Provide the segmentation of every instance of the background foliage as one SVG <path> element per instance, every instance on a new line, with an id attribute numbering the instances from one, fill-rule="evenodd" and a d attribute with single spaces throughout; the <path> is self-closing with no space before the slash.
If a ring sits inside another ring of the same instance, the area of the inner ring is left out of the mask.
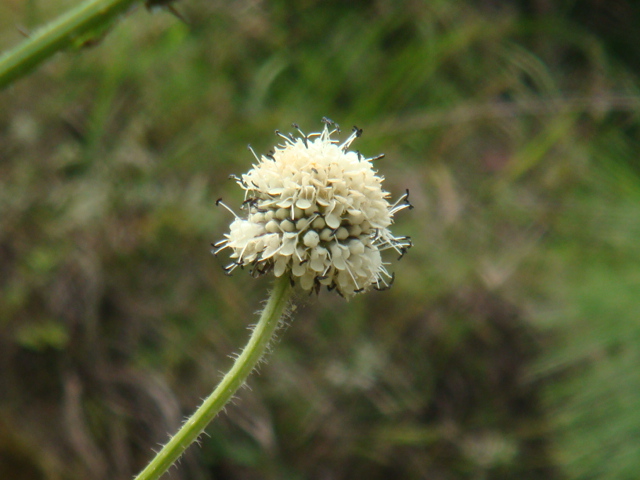
<path id="1" fill-rule="evenodd" d="M 208 433 L 171 474 L 177 479 L 389 479 L 630 479 L 640 471 L 640 301 L 640 185 L 638 156 L 639 8 L 631 1 L 498 2 L 489 0 L 317 1 L 183 1 L 175 5 L 190 23 L 186 24 L 164 11 L 151 14 L 139 7 L 92 46 L 63 53 L 0 95 L 0 479 L 130 479 L 230 366 L 229 355 L 241 348 L 269 281 L 223 276 L 219 261 L 209 254 L 209 243 L 222 237 L 231 218 L 213 205 L 218 197 L 238 206 L 242 195 L 227 175 L 243 173 L 252 162 L 246 143 L 262 153 L 277 140 L 270 133 L 296 122 L 306 131 L 319 130 L 322 115 L 365 130 L 356 147 L 366 155 L 388 154 L 378 165 L 395 196 L 409 188 L 415 209 L 400 216 L 393 232 L 412 235 L 416 247 L 397 265 L 394 289 L 346 301 L 322 291 L 319 299 L 299 297 L 293 319 L 266 366 Z M 17 26 L 27 31 L 75 4 L 69 0 L 11 0 L 0 3 L 0 46 L 9 47 L 22 39 Z"/>

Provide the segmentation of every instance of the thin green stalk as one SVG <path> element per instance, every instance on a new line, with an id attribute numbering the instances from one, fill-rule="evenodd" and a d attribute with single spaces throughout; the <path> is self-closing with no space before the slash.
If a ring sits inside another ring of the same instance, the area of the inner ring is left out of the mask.
<path id="1" fill-rule="evenodd" d="M 273 290 L 247 345 L 232 367 L 212 393 L 189 419 L 185 423 L 172 439 L 167 443 L 143 471 L 134 480 L 158 480 L 182 454 L 190 444 L 194 442 L 197 438 L 243 384 L 248 376 L 263 356 L 273 336 L 288 301 L 291 287 L 289 279 L 286 275 L 276 279 Z"/>
<path id="2" fill-rule="evenodd" d="M 4 88 L 17 79 L 25 75 L 41 63 L 62 49 L 75 45 L 79 46 L 87 41 L 96 40 L 111 24 L 119 15 L 125 12 L 135 3 L 142 0 L 87 0 L 49 24 L 34 32 L 23 42 L 7 52 L 0 57 L 0 89 Z"/>

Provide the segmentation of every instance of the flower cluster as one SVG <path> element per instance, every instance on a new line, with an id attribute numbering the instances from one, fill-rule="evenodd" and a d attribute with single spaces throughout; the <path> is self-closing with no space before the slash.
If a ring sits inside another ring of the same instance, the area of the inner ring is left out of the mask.
<path id="1" fill-rule="evenodd" d="M 272 270 L 277 277 L 287 275 L 305 291 L 318 291 L 322 284 L 346 297 L 372 287 L 378 289 L 389 288 L 393 279 L 384 266 L 380 251 L 393 248 L 401 257 L 411 245 L 409 237 L 394 237 L 388 229 L 396 212 L 411 207 L 408 201 L 408 192 L 392 205 L 387 200 L 389 194 L 382 189 L 382 180 L 373 169 L 372 161 L 383 157 L 365 158 L 359 153 L 348 150 L 353 141 L 363 133 L 358 127 L 342 144 L 330 137 L 340 131 L 331 121 L 324 119 L 325 126 L 322 132 L 305 135 L 298 128 L 301 138 L 275 132 L 285 141 L 268 154 L 261 156 L 251 170 L 240 178 L 233 177 L 246 192 L 243 207 L 247 212 L 246 219 L 236 216 L 223 240 L 214 245 L 214 255 L 226 248 L 231 249 L 233 262 L 224 269 L 229 273 L 239 266 L 252 266 L 252 275 L 260 275 Z"/>

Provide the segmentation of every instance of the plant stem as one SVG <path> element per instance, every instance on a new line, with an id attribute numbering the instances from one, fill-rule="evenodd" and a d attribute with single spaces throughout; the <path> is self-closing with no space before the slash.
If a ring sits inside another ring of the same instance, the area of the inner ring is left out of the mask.
<path id="1" fill-rule="evenodd" d="M 241 386 L 263 356 L 273 336 L 288 301 L 291 287 L 289 277 L 285 275 L 276 279 L 273 290 L 247 345 L 232 367 L 212 393 L 166 445 L 161 450 L 142 472 L 134 480 L 156 480 L 169 469 L 191 443 L 193 443 Z"/>
<path id="2" fill-rule="evenodd" d="M 57 52 L 63 49 L 81 41 L 85 36 L 89 36 L 88 40 L 96 40 L 89 35 L 106 27 L 119 15 L 125 12 L 133 4 L 142 0 L 87 0 L 68 12 L 32 34 L 29 38 L 0 57 L 0 90 L 15 80 L 26 74 Z"/>

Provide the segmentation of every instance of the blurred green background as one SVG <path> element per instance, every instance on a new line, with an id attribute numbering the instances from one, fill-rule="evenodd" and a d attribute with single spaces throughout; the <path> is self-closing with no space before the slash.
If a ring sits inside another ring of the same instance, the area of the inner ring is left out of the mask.
<path id="1" fill-rule="evenodd" d="M 631 0 L 546 1 L 542 0 L 213 1 L 185 0 L 175 4 L 188 24 L 167 13 L 135 9 L 94 46 L 58 54 L 33 74 L 0 93 L 0 478 L 27 480 L 130 479 L 212 388 L 244 344 L 270 279 L 253 280 L 243 271 L 226 278 L 208 246 L 226 233 L 231 214 L 213 205 L 219 196 L 237 208 L 243 193 L 227 176 L 245 172 L 254 160 L 245 145 L 265 153 L 277 140 L 272 132 L 297 122 L 306 133 L 319 130 L 322 115 L 365 131 L 354 147 L 367 156 L 387 153 L 377 166 L 394 198 L 409 188 L 415 209 L 401 213 L 392 231 L 413 236 L 415 245 L 406 258 L 390 267 L 398 277 L 392 290 L 359 296 L 349 302 L 325 291 L 318 298 L 298 296 L 296 311 L 269 360 L 241 394 L 172 472 L 173 479 L 636 479 L 640 470 L 640 77 L 640 6 Z M 76 0 L 4 0 L 0 5 L 0 48 L 20 43 L 21 35 L 77 4 Z"/>

